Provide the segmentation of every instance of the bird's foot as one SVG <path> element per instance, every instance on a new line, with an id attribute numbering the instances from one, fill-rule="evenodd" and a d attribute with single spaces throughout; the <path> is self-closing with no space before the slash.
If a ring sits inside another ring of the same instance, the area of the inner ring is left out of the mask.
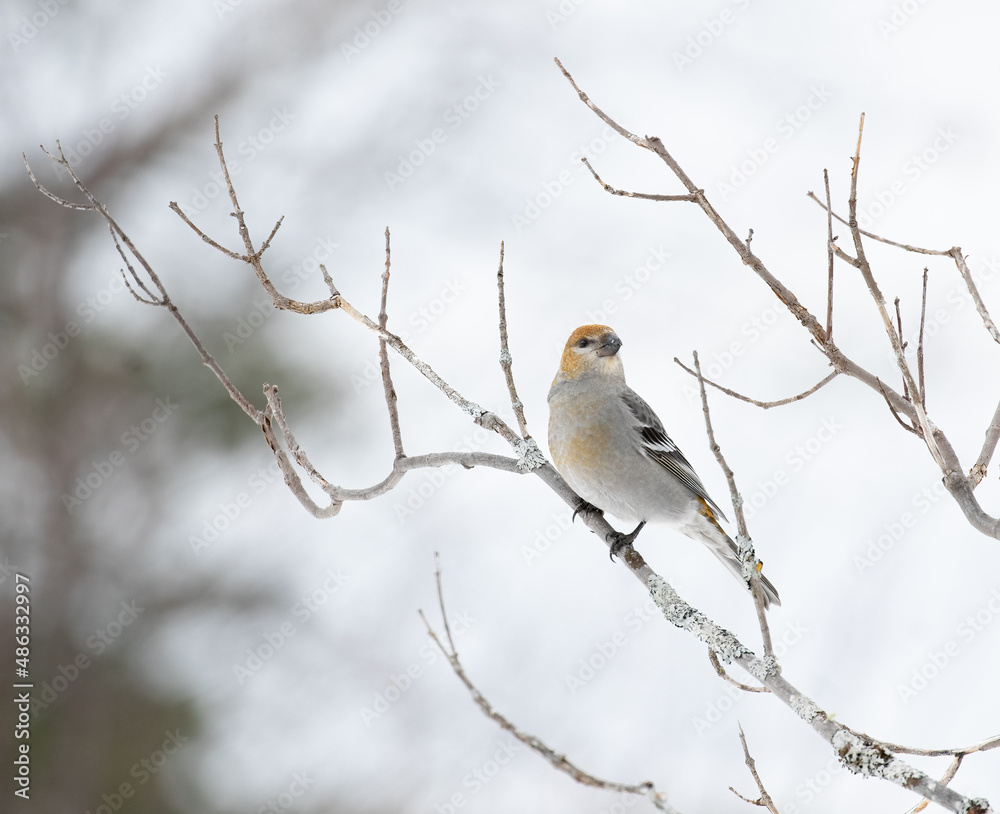
<path id="1" fill-rule="evenodd" d="M 620 552 L 623 547 L 632 545 L 639 533 L 645 525 L 647 521 L 642 521 L 630 534 L 623 534 L 619 532 L 613 532 L 607 535 L 606 540 L 610 545 L 610 557 L 613 562 L 615 557 Z"/>
<path id="2" fill-rule="evenodd" d="M 586 501 L 581 498 L 575 507 L 571 520 L 571 522 L 575 521 L 575 517 L 579 514 L 585 515 L 585 517 L 594 515 L 603 516 L 604 512 L 592 504 Z"/>

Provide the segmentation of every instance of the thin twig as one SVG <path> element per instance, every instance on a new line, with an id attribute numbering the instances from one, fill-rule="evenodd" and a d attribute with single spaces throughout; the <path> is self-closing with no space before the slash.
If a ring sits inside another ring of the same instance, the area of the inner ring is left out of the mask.
<path id="1" fill-rule="evenodd" d="M 915 253 L 930 255 L 945 256 L 949 256 L 951 250 L 942 251 L 940 250 L 926 249 L 893 241 L 863 229 L 859 229 L 860 233 L 865 236 L 882 243 L 898 248 Z M 826 206 L 811 190 L 806 195 L 820 206 L 827 210 L 828 214 L 841 223 L 850 226 L 849 221 L 832 211 L 828 203 Z"/>
<path id="2" fill-rule="evenodd" d="M 150 294 L 153 306 L 164 308 L 177 323 L 196 349 L 204 365 L 210 369 L 226 390 L 232 400 L 259 426 L 265 421 L 265 414 L 253 405 L 231 381 L 171 300 L 160 278 L 129 237 L 113 218 L 108 210 L 84 184 L 66 157 L 58 141 L 59 157 L 42 148 L 48 157 L 67 171 L 75 186 L 89 200 L 89 205 L 73 204 L 52 194 L 38 183 L 24 157 L 29 174 L 38 190 L 57 203 L 71 209 L 95 212 L 105 220 L 111 230 L 143 269 L 159 296 Z M 124 258 L 124 252 L 119 245 L 119 252 Z"/>
<path id="3" fill-rule="evenodd" d="M 939 785 L 947 786 L 955 776 L 963 760 L 963 755 L 956 755 L 946 771 L 939 781 Z M 930 799 L 925 797 L 907 814 L 918 814 L 925 809 L 930 802 Z"/>
<path id="4" fill-rule="evenodd" d="M 710 648 L 707 650 L 709 660 L 719 677 L 720 677 L 728 683 L 746 692 L 763 693 L 771 692 L 766 686 L 754 686 L 745 684 L 738 681 L 729 676 L 720 662 L 714 650 Z"/>
<path id="5" fill-rule="evenodd" d="M 906 342 L 902 341 L 903 332 L 900 307 L 900 298 L 896 297 L 894 300 L 894 305 L 897 322 L 897 332 L 901 341 L 901 348 L 905 351 L 907 344 Z M 909 393 L 907 383 L 904 377 L 903 386 L 903 394 L 904 398 L 909 398 Z"/>
<path id="6" fill-rule="evenodd" d="M 895 356 L 896 362 L 904 381 L 904 400 L 908 397 L 912 406 L 915 419 L 914 425 L 919 428 L 921 436 L 935 462 L 946 475 L 953 470 L 946 462 L 920 399 L 918 389 L 906 360 L 901 336 L 893 326 L 882 293 L 877 284 L 866 256 L 857 219 L 857 184 L 859 171 L 864 120 L 864 112 L 860 118 L 857 144 L 852 166 L 850 198 L 848 202 L 849 212 L 849 226 L 851 230 L 861 275 L 878 310 Z"/>
<path id="7" fill-rule="evenodd" d="M 763 409 L 769 409 L 778 406 L 782 406 L 799 401 L 814 393 L 834 379 L 840 371 L 834 370 L 815 385 L 807 390 L 794 396 L 775 401 L 763 402 L 746 396 L 703 377 L 703 381 L 723 393 L 737 399 L 754 405 Z M 674 361 L 686 372 L 697 379 L 697 373 L 682 362 L 675 356 Z"/>
<path id="8" fill-rule="evenodd" d="M 984 322 L 984 326 L 996 342 L 1000 343 L 1000 332 L 991 317 L 979 293 L 960 247 L 953 247 L 947 250 L 939 250 L 923 248 L 894 241 L 864 230 L 859 229 L 860 234 L 885 244 L 913 253 L 936 256 L 947 256 L 953 259 L 969 291 L 977 310 Z M 811 190 L 807 195 L 841 223 L 848 224 L 847 220 L 832 212 L 828 202 L 826 206 Z"/>
<path id="9" fill-rule="evenodd" d="M 834 282 L 834 238 L 832 230 L 832 221 L 830 204 L 831 198 L 828 170 L 824 167 L 824 182 L 826 197 L 828 205 L 828 215 L 827 219 L 828 231 L 827 251 L 828 255 L 828 292 L 826 334 L 828 339 L 832 339 L 833 333 L 833 304 Z"/>
<path id="10" fill-rule="evenodd" d="M 968 755 L 1000 748 L 1000 736 L 994 736 L 978 743 L 965 747 L 930 749 L 916 748 L 888 742 L 882 742 L 887 749 L 896 753 L 930 757 Z"/>
<path id="11" fill-rule="evenodd" d="M 926 266 L 923 273 L 922 284 L 921 309 L 918 338 L 917 355 L 919 397 L 922 404 L 926 405 L 926 397 L 924 371 L 924 335 L 927 295 L 928 269 Z"/>
<path id="12" fill-rule="evenodd" d="M 741 552 L 746 555 L 744 566 L 749 565 L 749 583 L 761 631 L 766 663 L 776 664 L 769 628 L 766 618 L 765 599 L 762 585 L 760 583 L 760 571 L 762 564 L 756 557 L 748 531 L 740 497 L 733 472 L 726 461 L 720 446 L 716 441 L 710 415 L 708 401 L 697 352 L 693 353 L 694 368 L 698 379 L 709 444 L 726 478 L 736 519 Z"/>
<path id="13" fill-rule="evenodd" d="M 669 195 L 642 193 L 627 191 L 615 188 L 603 181 L 594 169 L 586 157 L 582 157 L 581 161 L 588 168 L 595 179 L 605 190 L 613 195 L 633 198 L 663 202 L 684 201 L 692 201 L 696 200 L 692 195 L 688 194 Z"/>
<path id="14" fill-rule="evenodd" d="M 906 430 L 920 437 L 922 433 L 918 427 L 908 424 L 903 420 L 895 406 L 889 397 L 884 385 L 879 381 L 881 392 L 891 413 L 898 423 Z"/>
<path id="15" fill-rule="evenodd" d="M 826 334 L 825 328 L 789 288 L 770 271 L 760 257 L 753 253 L 710 203 L 702 188 L 696 185 L 656 136 L 640 137 L 630 132 L 608 116 L 582 90 L 557 59 L 558 66 L 583 103 L 611 128 L 641 148 L 649 150 L 662 160 L 749 269 L 761 279 L 808 332 L 836 370 L 860 381 L 874 391 L 883 392 L 884 387 L 875 375 L 846 355 Z M 961 473 L 963 468 L 956 452 L 946 435 L 931 424 L 918 408 L 891 389 L 884 390 L 896 410 L 931 430 L 933 447 L 927 447 L 944 474 L 944 484 L 973 528 L 995 539 L 1000 539 L 1000 520 L 986 512 L 976 498 L 971 481 Z M 853 265 L 860 266 L 860 260 L 843 256 Z"/>
<path id="16" fill-rule="evenodd" d="M 379 348 L 379 359 L 385 399 L 388 411 L 393 442 L 396 458 L 404 457 L 398 413 L 397 396 L 391 377 L 386 341 L 381 334 L 378 338 Z M 382 276 L 382 286 L 378 327 L 385 332 L 388 317 L 387 310 L 387 295 L 390 276 L 390 236 L 389 227 L 385 228 L 385 269 Z"/>
<path id="17" fill-rule="evenodd" d="M 759 807 L 767 808 L 771 814 L 779 814 L 778 810 L 774 804 L 772 799 L 766 790 L 756 770 L 755 762 L 749 751 L 744 732 L 741 725 L 739 725 L 739 735 L 745 757 L 745 762 L 757 786 L 759 793 L 758 799 L 754 800 L 749 799 L 738 792 L 730 785 L 729 790 L 746 802 Z"/>
<path id="18" fill-rule="evenodd" d="M 953 247 L 948 253 L 953 259 L 964 281 L 987 331 L 996 342 L 1000 343 L 1000 332 L 991 317 L 983 301 L 969 269 L 962 251 L 959 247 Z"/>
<path id="19" fill-rule="evenodd" d="M 442 588 L 439 558 L 435 553 L 435 575 L 439 604 L 449 644 L 447 648 L 429 623 L 422 610 L 418 612 L 426 627 L 428 634 L 448 660 L 454 673 L 469 691 L 474 701 L 485 715 L 546 760 L 556 769 L 565 773 L 583 785 L 615 792 L 638 795 L 650 800 L 658 810 L 672 814 L 677 814 L 676 810 L 670 806 L 664 793 L 657 791 L 653 783 L 627 784 L 603 780 L 585 771 L 548 746 L 539 738 L 522 731 L 496 710 L 473 683 L 464 670 L 450 633 Z"/>
<path id="20" fill-rule="evenodd" d="M 206 234 L 189 218 L 176 201 L 171 201 L 168 208 L 176 214 L 206 243 L 232 259 L 243 262 L 252 263 L 251 257 L 237 253 L 223 246 Z"/>
<path id="21" fill-rule="evenodd" d="M 504 243 L 501 241 L 499 266 L 497 276 L 500 344 L 500 364 L 504 374 L 510 397 L 513 410 L 516 417 L 522 438 L 527 440 L 531 437 L 528 433 L 523 403 L 518 396 L 512 370 L 512 356 L 509 350 L 505 297 L 503 261 L 504 259 Z"/>

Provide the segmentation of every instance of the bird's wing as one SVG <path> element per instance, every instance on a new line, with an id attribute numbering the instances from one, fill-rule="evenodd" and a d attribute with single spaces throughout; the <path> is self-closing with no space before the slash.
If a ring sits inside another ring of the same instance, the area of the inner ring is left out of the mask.
<path id="1" fill-rule="evenodd" d="M 655 461 L 686 486 L 696 495 L 704 499 L 709 506 L 725 520 L 728 519 L 706 492 L 705 488 L 693 468 L 676 445 L 667 434 L 659 418 L 645 400 L 629 388 L 621 396 L 624 403 L 637 421 L 636 431 L 639 436 L 639 445 L 643 454 Z"/>

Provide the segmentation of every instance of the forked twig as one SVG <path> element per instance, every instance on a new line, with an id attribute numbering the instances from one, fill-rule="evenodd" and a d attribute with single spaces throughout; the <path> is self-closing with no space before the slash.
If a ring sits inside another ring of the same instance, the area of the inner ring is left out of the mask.
<path id="1" fill-rule="evenodd" d="M 749 799 L 730 786 L 729 790 L 742 800 L 752 805 L 765 808 L 772 814 L 779 814 L 778 810 L 762 782 L 757 772 L 755 762 L 749 751 L 744 732 L 741 725 L 739 725 L 739 735 L 745 757 L 745 762 L 758 788 L 759 796 L 756 800 Z"/>
<path id="2" fill-rule="evenodd" d="M 546 760 L 556 769 L 566 774 L 582 785 L 615 792 L 639 795 L 646 798 L 660 811 L 677 814 L 675 809 L 669 805 L 665 794 L 656 790 L 655 785 L 649 781 L 637 784 L 627 784 L 604 780 L 582 769 L 544 743 L 541 739 L 521 730 L 493 707 L 468 676 L 461 662 L 450 631 L 441 582 L 440 558 L 435 553 L 435 577 L 440 610 L 445 628 L 448 647 L 446 647 L 428 621 L 422 610 L 418 612 L 426 627 L 428 634 L 447 659 L 454 673 L 465 686 L 477 705 L 485 715 Z"/>

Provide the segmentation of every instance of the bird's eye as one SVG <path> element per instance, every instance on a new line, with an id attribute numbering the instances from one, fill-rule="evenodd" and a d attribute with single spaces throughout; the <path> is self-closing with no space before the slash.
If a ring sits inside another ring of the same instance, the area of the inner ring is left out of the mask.
<path id="1" fill-rule="evenodd" d="M 590 340 L 587 338 L 581 338 L 578 343 L 578 347 L 583 348 L 587 347 L 590 343 Z"/>

